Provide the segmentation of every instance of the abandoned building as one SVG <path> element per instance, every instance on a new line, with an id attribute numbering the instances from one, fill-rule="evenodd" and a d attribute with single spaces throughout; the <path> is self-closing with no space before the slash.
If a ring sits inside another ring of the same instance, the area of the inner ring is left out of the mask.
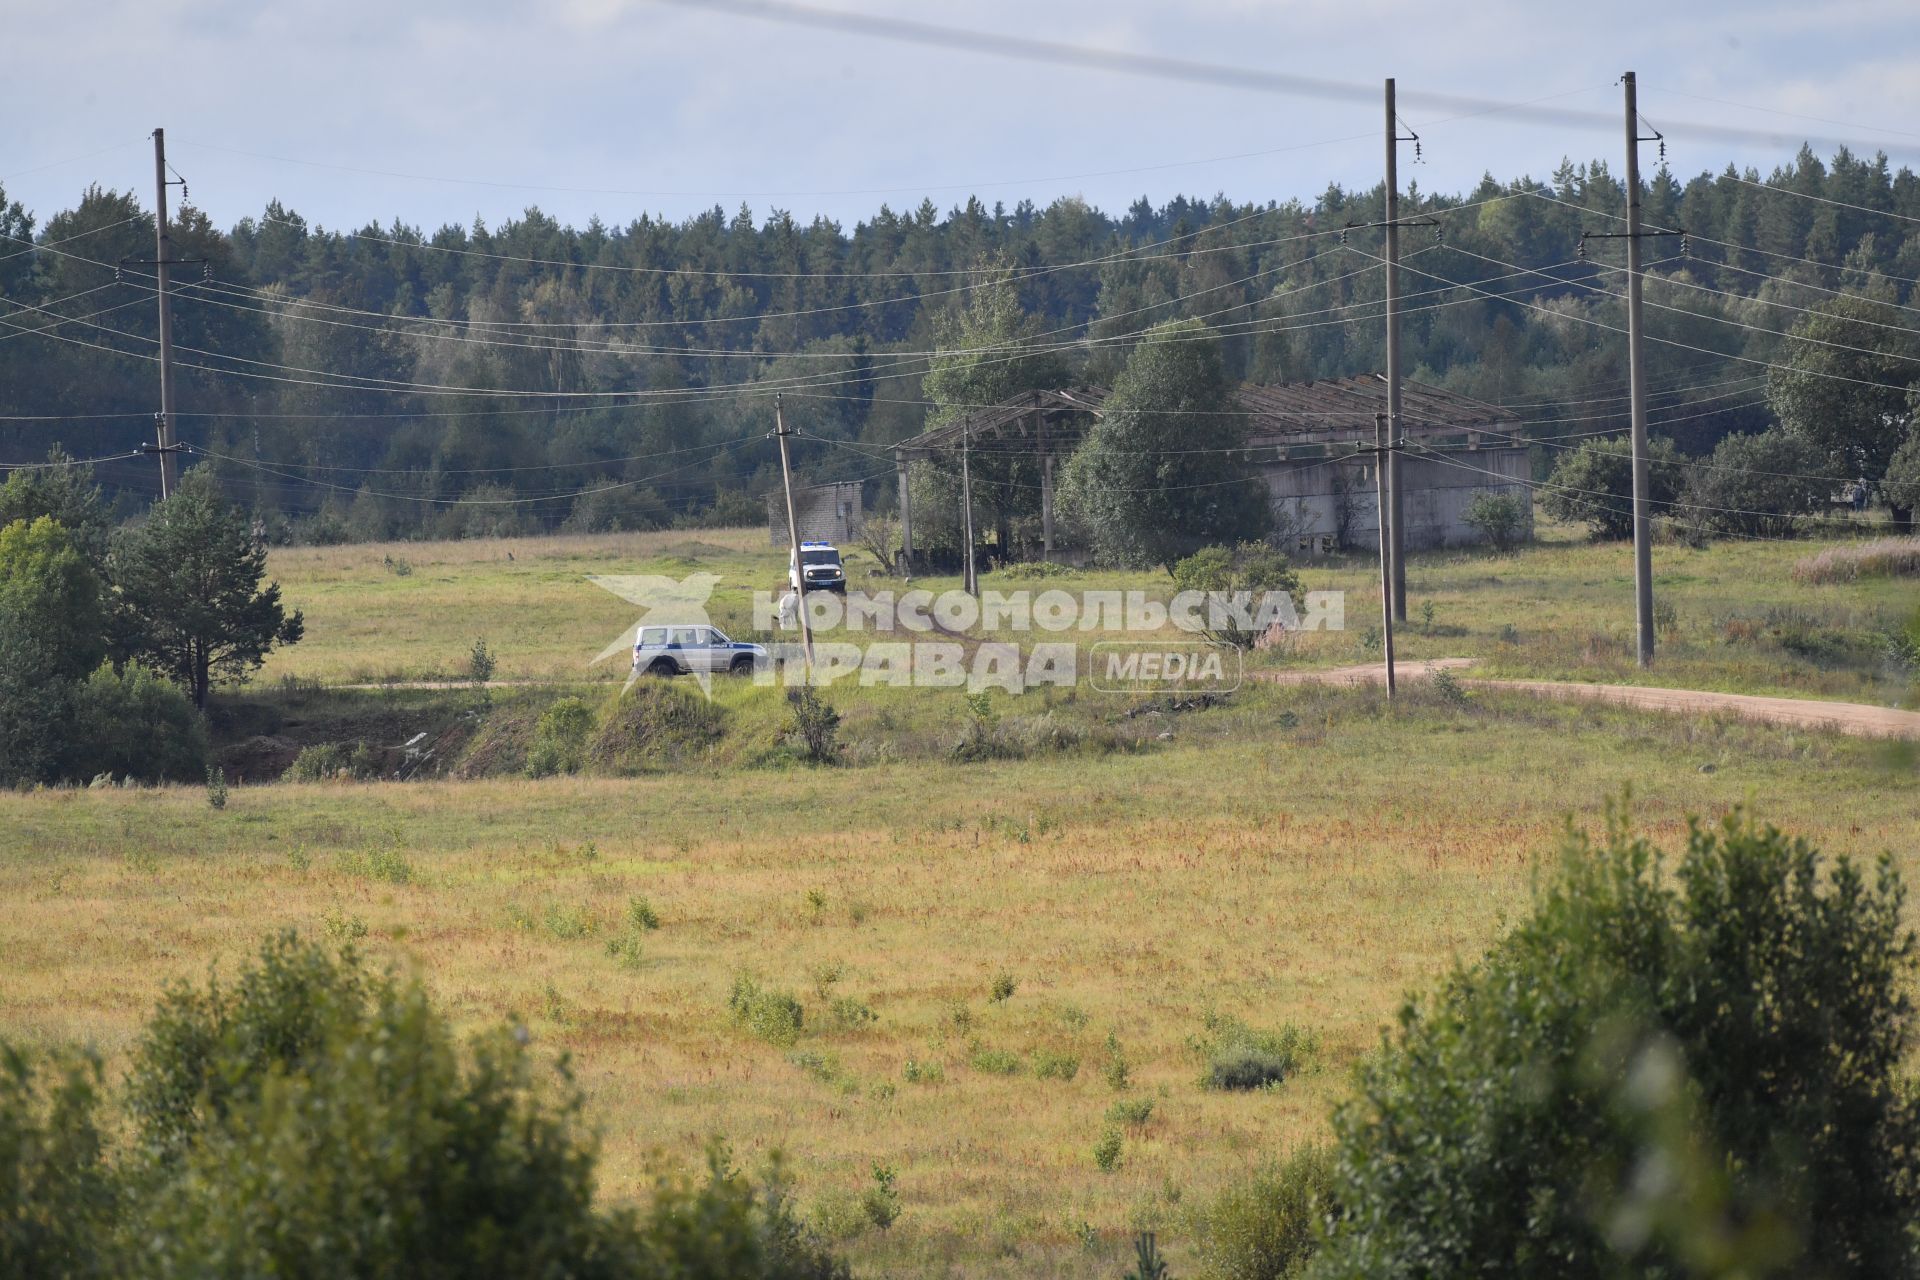
<path id="1" fill-rule="evenodd" d="M 1387 411 L 1386 380 L 1376 374 L 1340 379 L 1271 385 L 1241 384 L 1235 396 L 1249 420 L 1246 455 L 1269 486 L 1276 535 L 1300 556 L 1378 546 L 1377 465 L 1371 452 L 1378 416 Z M 1525 536 L 1531 536 L 1530 470 L 1526 443 L 1517 436 L 1517 416 L 1504 408 L 1410 381 L 1402 386 L 1401 433 L 1410 446 L 1400 458 L 1406 545 L 1415 550 L 1480 542 L 1483 536 L 1464 522 L 1468 505 L 1483 492 L 1518 496 L 1526 513 Z M 962 448 L 1026 449 L 1040 457 L 1042 556 L 1072 558 L 1056 536 L 1053 499 L 1056 462 L 1070 455 L 1100 412 L 1106 393 L 1098 388 L 1028 392 L 925 432 L 896 446 L 903 551 L 911 558 L 914 548 L 908 466 L 919 459 L 957 466 Z"/>
<path id="2" fill-rule="evenodd" d="M 861 482 L 845 481 L 794 489 L 794 511 L 798 539 L 806 541 L 826 541 L 842 547 L 858 537 L 864 519 Z M 792 535 L 783 491 L 776 489 L 766 497 L 771 546 L 786 547 Z"/>

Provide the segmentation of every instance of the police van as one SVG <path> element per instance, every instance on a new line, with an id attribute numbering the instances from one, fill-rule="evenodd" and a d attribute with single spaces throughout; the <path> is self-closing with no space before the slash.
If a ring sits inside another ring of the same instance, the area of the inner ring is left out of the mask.
<path id="1" fill-rule="evenodd" d="M 831 543 L 823 541 L 802 541 L 799 547 L 797 557 L 790 551 L 789 587 L 796 592 L 807 591 L 827 590 L 844 594 L 846 590 L 846 576 L 840 553 Z"/>

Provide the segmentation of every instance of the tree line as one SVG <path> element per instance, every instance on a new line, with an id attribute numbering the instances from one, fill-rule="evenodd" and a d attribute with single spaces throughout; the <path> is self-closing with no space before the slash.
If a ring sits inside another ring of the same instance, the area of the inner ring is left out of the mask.
<path id="1" fill-rule="evenodd" d="M 1040 378 L 1110 384 L 1140 334 L 1166 321 L 1199 320 L 1215 329 L 1225 377 L 1265 382 L 1350 375 L 1383 367 L 1378 232 L 1342 229 L 1382 216 L 1382 191 L 1329 188 L 1312 201 L 1141 200 L 1116 217 L 1077 201 L 881 210 L 856 226 L 717 207 L 693 218 L 565 227 L 535 208 L 498 226 L 321 228 L 277 202 L 225 232 L 188 206 L 171 227 L 175 256 L 207 264 L 180 269 L 175 308 L 183 439 L 211 460 L 225 492 L 266 518 L 277 537 L 470 536 L 561 527 L 589 530 L 758 519 L 778 469 L 764 446 L 772 390 L 785 393 L 802 473 L 815 480 L 867 477 L 887 468 L 883 450 L 956 403 L 941 364 L 973 364 L 1013 391 Z M 1920 267 L 1920 178 L 1844 150 L 1825 162 L 1807 148 L 1773 172 L 1655 173 L 1642 193 L 1649 225 L 1689 231 L 1649 250 L 1649 364 L 1656 428 L 1695 457 L 1730 433 L 1763 431 L 1777 416 L 1759 380 L 1787 349 L 1787 333 L 1858 297 L 1895 318 L 1840 316 L 1879 350 L 1908 341 Z M 1625 427 L 1619 242 L 1581 242 L 1582 231 L 1615 231 L 1625 192 L 1603 161 L 1443 195 L 1409 189 L 1402 211 L 1439 221 L 1439 238 L 1405 237 L 1405 363 L 1410 377 L 1523 410 L 1530 437 Z M 97 187 L 42 222 L 0 193 L 0 322 L 0 460 L 35 462 L 56 439 L 76 456 L 118 456 L 152 435 L 155 323 L 149 268 L 117 263 L 152 257 L 152 219 L 133 195 Z M 1018 350 L 967 354 L 968 313 L 998 287 Z M 107 463 L 99 475 L 130 510 L 154 496 L 151 458 Z M 1894 360 L 1899 410 L 1920 366 Z"/>

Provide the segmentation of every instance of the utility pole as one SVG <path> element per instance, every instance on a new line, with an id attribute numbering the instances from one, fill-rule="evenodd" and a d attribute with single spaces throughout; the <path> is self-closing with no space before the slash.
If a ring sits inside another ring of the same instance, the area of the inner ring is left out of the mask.
<path id="1" fill-rule="evenodd" d="M 156 419 L 156 449 L 160 462 L 162 499 L 169 497 L 176 487 L 173 350 L 170 287 L 171 252 L 167 203 L 167 174 L 163 128 L 153 130 L 156 184 L 156 260 L 161 407 Z"/>
<path id="2" fill-rule="evenodd" d="M 1389 443 L 1399 444 L 1403 435 L 1400 353 L 1399 247 L 1399 206 L 1397 184 L 1397 153 L 1399 126 L 1395 103 L 1395 80 L 1388 77 L 1385 82 L 1385 285 L 1386 359 Z M 1395 619 L 1406 620 L 1405 537 L 1405 512 L 1400 461 L 1398 451 L 1381 455 L 1380 461 L 1389 502 L 1387 535 L 1390 540 L 1391 611 Z"/>
<path id="3" fill-rule="evenodd" d="M 964 542 L 963 590 L 972 595 L 977 595 L 977 580 L 975 563 L 973 510 L 971 502 L 969 455 L 970 449 L 970 420 L 963 424 L 962 459 L 962 483 Z"/>
<path id="4" fill-rule="evenodd" d="M 1639 131 L 1636 77 L 1631 71 L 1624 74 L 1627 214 L 1627 304 L 1631 424 L 1633 519 L 1638 666 L 1646 668 L 1652 665 L 1655 637 L 1653 610 L 1649 516 L 1650 476 L 1643 355 L 1641 217 L 1641 196 L 1638 159 Z"/>
<path id="5" fill-rule="evenodd" d="M 1398 455 L 1389 442 L 1388 414 L 1375 414 L 1376 499 L 1380 544 L 1380 580 L 1386 691 L 1388 700 L 1392 702 L 1396 693 L 1396 680 L 1393 629 L 1392 584 L 1389 555 L 1387 495 L 1384 480 L 1389 459 Z"/>
<path id="6" fill-rule="evenodd" d="M 776 393 L 776 437 L 779 443 L 785 499 L 788 517 L 794 582 L 790 583 L 795 593 L 803 643 L 803 654 L 808 682 L 812 682 L 813 654 L 805 589 L 805 579 L 790 466 L 788 443 L 789 430 L 785 427 L 781 396 Z"/>

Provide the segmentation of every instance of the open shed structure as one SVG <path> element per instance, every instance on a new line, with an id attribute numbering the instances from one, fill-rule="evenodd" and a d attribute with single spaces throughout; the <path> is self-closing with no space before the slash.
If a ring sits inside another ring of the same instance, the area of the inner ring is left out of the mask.
<path id="1" fill-rule="evenodd" d="M 1269 385 L 1243 384 L 1234 392 L 1237 405 L 1248 418 L 1246 458 L 1268 484 L 1277 530 L 1301 554 L 1377 546 L 1377 464 L 1371 454 L 1377 417 L 1387 411 L 1386 383 L 1380 374 L 1338 379 Z M 1504 408 L 1423 384 L 1403 382 L 1400 435 L 1409 445 L 1401 460 L 1406 545 L 1416 550 L 1481 541 L 1464 519 L 1468 506 L 1482 493 L 1509 493 L 1521 499 L 1531 536 L 1530 471 L 1526 442 L 1517 435 L 1518 416 Z M 918 459 L 937 459 L 957 465 L 962 451 L 975 447 L 1030 450 L 1040 461 L 1043 554 L 1052 558 L 1057 548 L 1053 506 L 1055 462 L 1075 450 L 1104 408 L 1104 388 L 1031 391 L 941 425 L 896 446 L 903 548 L 911 561 L 913 550 L 908 465 Z"/>

